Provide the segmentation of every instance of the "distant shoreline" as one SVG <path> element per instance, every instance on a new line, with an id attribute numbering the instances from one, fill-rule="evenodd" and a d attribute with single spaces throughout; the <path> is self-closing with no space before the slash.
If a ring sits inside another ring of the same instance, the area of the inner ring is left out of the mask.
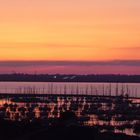
<path id="1" fill-rule="evenodd" d="M 3 82 L 3 83 L 6 82 L 4 83 L 9 82 L 19 82 L 24 83 L 24 82 L 28 83 L 32 82 L 33 83 L 109 83 L 107 84 L 111 83 L 114 84 L 112 83 L 116 84 L 114 83 L 119 84 L 131 84 L 129 83 L 135 84 L 139 84 L 140 82 L 112 82 L 114 81 L 110 82 L 104 81 L 99 82 L 93 81 L 95 82 L 91 82 L 85 81 L 86 82 L 82 81 L 1 81 L 0 79 L 0 83 Z"/>
<path id="2" fill-rule="evenodd" d="M 0 74 L 0 82 L 72 82 L 87 83 L 85 82 L 92 83 L 140 83 L 140 75 L 116 75 L 112 74 L 100 75 L 84 75 L 64 74 Z"/>

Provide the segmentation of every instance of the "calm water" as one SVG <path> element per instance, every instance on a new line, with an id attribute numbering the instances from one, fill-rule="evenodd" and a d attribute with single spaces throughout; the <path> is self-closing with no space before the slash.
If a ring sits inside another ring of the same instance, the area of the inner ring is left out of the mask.
<path id="1" fill-rule="evenodd" d="M 56 94 L 82 94 L 101 95 L 112 95 L 129 94 L 129 96 L 134 97 L 140 97 L 140 83 L 128 83 L 124 84 L 118 83 L 120 84 L 112 83 L 51 83 L 45 82 L 47 83 L 41 82 L 0 82 L 0 93 L 33 93 Z"/>
<path id="2" fill-rule="evenodd" d="M 31 120 L 35 118 L 58 118 L 61 112 L 68 110 L 75 112 L 78 117 L 84 119 L 83 124 L 88 125 L 94 126 L 92 125 L 103 126 L 101 131 L 105 131 L 111 127 L 111 131 L 117 132 L 121 132 L 130 135 L 135 135 L 140 136 L 134 132 L 133 126 L 140 123 L 139 119 L 140 117 L 139 115 L 140 101 L 139 99 L 132 99 L 135 100 L 131 102 L 126 101 L 122 99 L 118 102 L 117 98 L 112 99 L 112 98 L 107 97 L 105 100 L 103 96 L 99 98 L 94 97 L 90 98 L 86 97 L 54 97 L 53 98 L 47 97 L 41 97 L 37 100 L 31 99 L 31 100 L 36 102 L 26 102 L 30 100 L 30 98 L 0 98 L 0 117 L 7 119 L 14 120 L 23 120 L 27 118 Z M 124 94 L 122 95 L 128 94 L 132 97 L 140 97 L 140 84 L 131 83 L 127 84 L 123 84 L 119 83 L 120 84 L 110 83 L 53 83 L 31 82 L 0 82 L 0 93 L 23 93 L 30 94 L 34 93 L 45 94 L 79 94 L 102 95 L 119 95 Z M 126 115 L 122 113 L 126 111 L 128 113 L 127 111 L 132 112 Z M 127 108 L 123 112 L 121 108 Z M 137 104 L 132 103 L 135 101 Z M 112 114 L 109 112 L 115 112 Z M 122 131 L 122 129 L 125 125 L 125 127 Z"/>

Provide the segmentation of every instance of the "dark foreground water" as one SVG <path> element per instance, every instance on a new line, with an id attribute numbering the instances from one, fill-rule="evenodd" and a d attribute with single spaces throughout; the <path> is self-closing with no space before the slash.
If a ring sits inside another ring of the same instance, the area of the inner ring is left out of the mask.
<path id="1" fill-rule="evenodd" d="M 104 83 L 40 83 L 12 82 L 6 82 L 4 83 L 0 83 L 0 93 L 6 93 L 4 94 L 10 93 L 15 94 L 13 93 L 24 94 L 49 94 L 49 96 L 43 97 L 25 97 L 27 96 L 22 97 L 18 96 L 18 97 L 9 97 L 0 96 L 0 118 L 7 120 L 17 121 L 28 120 L 32 121 L 37 118 L 44 120 L 51 119 L 55 119 L 59 118 L 61 113 L 69 110 L 73 112 L 77 115 L 78 119 L 78 124 L 86 126 L 97 126 L 101 132 L 107 131 L 124 133 L 129 135 L 133 135 L 140 136 L 139 126 L 140 126 L 140 99 L 132 99 L 128 96 L 135 97 L 140 97 L 140 84 L 118 84 L 110 83 L 112 84 Z M 53 96 L 53 94 L 59 94 L 59 96 Z M 68 94 L 77 95 L 75 96 L 69 96 Z M 84 96 L 78 96 L 82 94 Z M 94 96 L 88 96 L 90 95 L 96 95 Z M 117 97 L 111 97 L 115 95 Z"/>

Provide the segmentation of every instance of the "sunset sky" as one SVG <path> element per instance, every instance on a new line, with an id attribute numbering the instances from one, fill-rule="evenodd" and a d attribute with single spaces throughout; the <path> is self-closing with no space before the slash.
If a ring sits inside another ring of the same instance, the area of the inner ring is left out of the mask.
<path id="1" fill-rule="evenodd" d="M 111 73 L 134 74 L 140 74 L 140 0 L 0 0 L 0 73 L 8 73 L 14 71 L 31 73 L 36 71 L 40 73 Z M 92 64 L 88 65 L 90 61 Z"/>

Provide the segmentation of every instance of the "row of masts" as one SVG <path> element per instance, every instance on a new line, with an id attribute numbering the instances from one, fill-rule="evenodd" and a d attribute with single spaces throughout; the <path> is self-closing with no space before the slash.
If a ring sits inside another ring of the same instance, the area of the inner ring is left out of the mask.
<path id="1" fill-rule="evenodd" d="M 2 91 L 1 93 L 26 94 L 61 94 L 68 95 L 66 94 L 82 95 L 94 95 L 99 96 L 97 95 L 106 96 L 118 96 L 122 95 L 123 96 L 138 97 L 138 92 L 137 87 L 133 87 L 125 84 L 118 84 L 112 85 L 113 84 L 104 85 L 106 84 L 99 85 L 101 86 L 90 84 L 92 85 L 87 84 L 89 85 L 81 86 L 80 84 L 72 85 L 64 84 L 66 85 L 56 85 L 52 83 L 51 83 L 46 86 L 42 87 L 31 86 L 19 87 L 11 89 L 5 88 L 7 89 L 0 90 L 1 91 Z"/>

